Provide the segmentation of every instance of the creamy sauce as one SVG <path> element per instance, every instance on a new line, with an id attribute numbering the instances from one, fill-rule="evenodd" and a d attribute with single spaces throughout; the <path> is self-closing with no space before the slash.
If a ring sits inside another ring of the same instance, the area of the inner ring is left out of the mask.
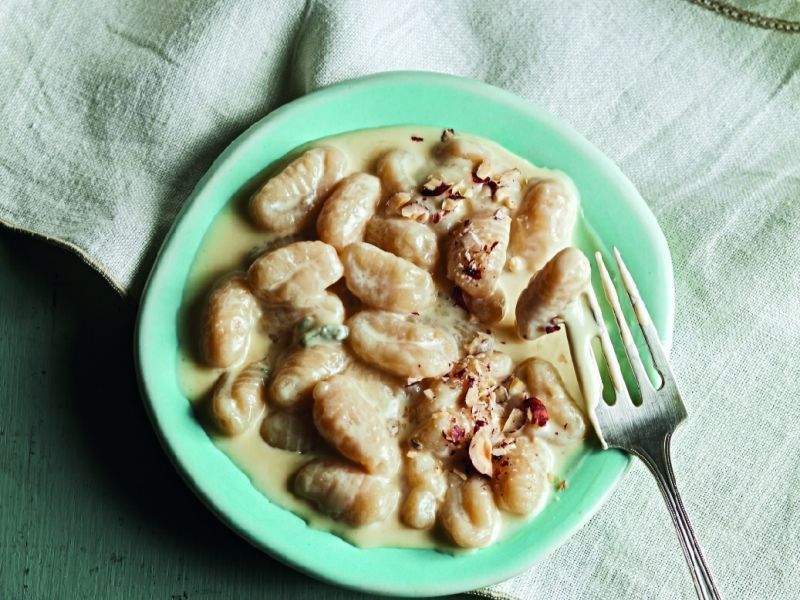
<path id="1" fill-rule="evenodd" d="M 196 356 L 196 330 L 203 302 L 211 285 L 222 276 L 234 271 L 244 271 L 263 250 L 283 244 L 251 225 L 245 211 L 246 202 L 253 189 L 249 188 L 233 199 L 219 214 L 204 238 L 187 281 L 180 320 L 179 382 L 187 398 L 198 406 L 208 399 L 212 387 L 222 370 L 205 367 Z M 312 527 L 328 530 L 360 546 L 435 547 L 451 552 L 457 551 L 435 532 L 409 528 L 400 522 L 397 509 L 386 521 L 354 529 L 325 516 L 310 504 L 292 494 L 289 487 L 292 474 L 316 454 L 298 454 L 274 448 L 262 441 L 258 423 L 243 434 L 233 437 L 224 437 L 209 433 L 213 440 L 270 500 L 300 516 Z M 582 299 L 565 313 L 573 353 L 581 356 L 583 393 L 573 368 L 565 328 L 527 343 L 516 335 L 514 324 L 514 307 L 517 298 L 532 274 L 526 271 L 515 273 L 503 271 L 499 283 L 507 298 L 505 318 L 490 329 L 497 342 L 496 349 L 509 355 L 515 364 L 532 356 L 544 358 L 557 368 L 569 393 L 587 412 L 595 426 L 592 409 L 603 393 L 587 367 L 591 341 L 597 334 L 596 326 Z M 337 147 L 348 156 L 350 172 L 363 171 L 373 172 L 377 157 L 389 150 L 399 148 L 428 157 L 442 130 L 423 127 L 399 127 L 355 132 L 324 140 L 325 145 Z M 449 298 L 440 297 L 434 309 L 420 318 L 459 335 L 464 319 Z M 535 167 L 493 144 L 479 140 L 507 165 L 518 168 L 526 178 L 565 178 L 564 174 Z M 554 479 L 567 478 L 572 464 L 581 456 L 584 445 L 552 446 Z M 245 364 L 281 350 L 273 347 L 268 335 L 261 332 L 253 337 Z M 406 398 L 375 389 L 387 399 L 383 406 L 386 419 L 402 419 Z M 528 522 L 531 517 L 518 517 L 502 511 L 497 537 L 504 537 Z M 585 247 L 595 242 L 582 223 L 576 230 L 576 244 Z M 440 268 L 434 275 L 437 282 L 445 278 Z M 425 138 L 422 142 L 412 141 L 411 135 Z"/>

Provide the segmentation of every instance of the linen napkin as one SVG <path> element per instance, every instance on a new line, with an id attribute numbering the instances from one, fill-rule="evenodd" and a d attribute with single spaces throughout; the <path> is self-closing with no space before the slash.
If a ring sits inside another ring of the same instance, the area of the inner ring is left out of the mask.
<path id="1" fill-rule="evenodd" d="M 137 297 L 161 241 L 182 203 L 214 158 L 246 127 L 282 103 L 325 84 L 373 72 L 400 69 L 432 70 L 483 79 L 535 102 L 568 121 L 616 161 L 649 203 L 667 236 L 675 266 L 677 313 L 672 362 L 691 416 L 673 443 L 678 483 L 724 597 L 733 598 L 785 598 L 797 593 L 800 567 L 800 205 L 800 36 L 774 30 L 798 28 L 779 24 L 800 21 L 800 7 L 794 0 L 749 2 L 734 7 L 714 0 L 498 2 L 464 1 L 194 2 L 5 0 L 0 11 L 0 222 L 69 245 L 123 293 Z M 666 512 L 653 481 L 642 466 L 636 463 L 604 508 L 575 537 L 525 573 L 479 594 L 518 598 L 692 598 L 692 586 Z M 744 7 L 782 22 L 750 16 Z"/>

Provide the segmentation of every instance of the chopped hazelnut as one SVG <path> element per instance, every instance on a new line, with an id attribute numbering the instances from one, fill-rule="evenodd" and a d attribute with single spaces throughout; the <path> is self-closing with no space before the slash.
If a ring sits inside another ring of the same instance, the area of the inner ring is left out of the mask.
<path id="1" fill-rule="evenodd" d="M 417 203 L 410 203 L 403 206 L 400 210 L 400 215 L 404 217 L 424 224 L 427 223 L 430 218 L 430 213 L 425 207 Z"/>
<path id="2" fill-rule="evenodd" d="M 390 197 L 387 201 L 386 205 L 387 211 L 393 214 L 399 214 L 401 209 L 412 201 L 412 195 L 406 192 L 398 192 Z"/>
<path id="3" fill-rule="evenodd" d="M 491 432 L 489 427 L 483 426 L 475 434 L 471 440 L 468 453 L 470 461 L 475 470 L 483 475 L 492 476 L 492 455 Z"/>

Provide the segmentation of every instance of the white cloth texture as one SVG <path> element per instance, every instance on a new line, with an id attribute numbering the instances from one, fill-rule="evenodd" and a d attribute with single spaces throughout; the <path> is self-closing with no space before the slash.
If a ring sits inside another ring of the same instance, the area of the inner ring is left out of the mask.
<path id="1" fill-rule="evenodd" d="M 673 440 L 674 462 L 679 487 L 724 598 L 787 598 L 800 596 L 800 137 L 800 36 L 749 27 L 682 0 L 465 1 L 169 2 L 88 0 L 84 2 L 7 0 L 0 7 L 0 222 L 72 245 L 122 292 L 137 295 L 176 212 L 215 157 L 245 128 L 282 103 L 327 84 L 382 70 L 431 70 L 477 78 L 520 95 L 568 121 L 619 165 L 651 206 L 668 240 L 675 267 L 676 307 L 673 366 L 691 416 Z M 637 462 L 599 513 L 563 546 L 522 574 L 492 590 L 525 599 L 691 599 L 695 594 L 665 507 L 650 474 Z M 748 3 L 755 10 L 786 19 L 800 19 L 800 3 L 787 0 Z"/>

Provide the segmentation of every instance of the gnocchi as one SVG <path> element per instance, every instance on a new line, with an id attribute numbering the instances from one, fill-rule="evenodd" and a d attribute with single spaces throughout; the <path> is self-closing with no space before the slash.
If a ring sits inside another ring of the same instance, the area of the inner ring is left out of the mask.
<path id="1" fill-rule="evenodd" d="M 323 343 L 296 350 L 289 354 L 275 373 L 269 388 L 269 399 L 277 406 L 285 410 L 299 410 L 309 405 L 314 387 L 317 383 L 342 371 L 348 366 L 350 359 L 344 347 L 338 343 Z"/>
<path id="2" fill-rule="evenodd" d="M 483 297 L 474 297 L 465 293 L 463 297 L 467 310 L 480 321 L 486 324 L 493 324 L 502 321 L 506 313 L 506 297 L 505 292 L 501 289 L 495 289 L 490 295 Z"/>
<path id="3" fill-rule="evenodd" d="M 581 253 L 570 245 L 578 213 L 577 192 L 566 176 L 535 167 L 487 141 L 453 132 L 399 128 L 348 134 L 309 147 L 265 181 L 245 206 L 225 207 L 212 226 L 191 273 L 182 315 L 195 315 L 194 306 L 205 306 L 186 339 L 200 351 L 181 353 L 181 383 L 216 442 L 270 499 L 298 514 L 313 526 L 326 528 L 360 545 L 479 548 L 490 544 L 538 513 L 555 493 L 562 460 L 578 450 L 589 433 L 563 334 L 530 341 L 569 323 L 583 303 L 571 303 L 589 285 L 590 267 Z M 208 272 L 232 273 L 214 286 L 204 287 Z"/>
<path id="4" fill-rule="evenodd" d="M 436 289 L 430 273 L 401 258 L 367 243 L 353 243 L 343 250 L 342 259 L 347 288 L 364 303 L 372 307 L 402 313 L 421 312 L 431 307 L 436 299 Z"/>
<path id="5" fill-rule="evenodd" d="M 381 157 L 377 164 L 377 174 L 382 184 L 384 192 L 389 196 L 400 193 L 406 193 L 411 191 L 415 187 L 416 183 L 410 172 L 416 166 L 421 162 L 414 154 L 403 150 L 393 150 Z"/>
<path id="6" fill-rule="evenodd" d="M 586 432 L 586 424 L 584 416 L 568 392 L 560 375 L 553 365 L 548 361 L 534 357 L 525 361 L 518 366 L 517 372 L 525 383 L 531 396 L 537 398 L 545 404 L 551 427 L 546 430 L 537 432 L 538 437 L 547 438 L 551 443 L 562 444 L 567 444 L 577 439 L 582 439 Z"/>
<path id="7" fill-rule="evenodd" d="M 511 451 L 495 461 L 495 468 L 492 483 L 497 505 L 502 509 L 515 514 L 525 515 L 533 512 L 546 497 L 548 484 L 546 471 L 535 450 L 535 445 L 524 437 L 518 437 Z"/>
<path id="8" fill-rule="evenodd" d="M 410 262 L 423 269 L 430 270 L 437 264 L 439 252 L 437 236 L 430 227 L 412 220 L 397 218 L 386 218 L 374 217 L 367 223 L 365 237 L 365 241 Z"/>
<path id="9" fill-rule="evenodd" d="M 373 310 L 363 310 L 348 320 L 350 332 L 349 342 L 352 349 L 363 361 L 402 377 L 417 378 L 434 377 L 446 373 L 458 356 L 458 350 L 454 338 L 444 330 L 389 312 Z"/>
<path id="10" fill-rule="evenodd" d="M 313 503 L 324 513 L 357 527 L 384 520 L 396 506 L 399 496 L 399 491 L 387 478 L 367 474 L 351 463 L 333 459 L 315 459 L 300 469 L 294 478 L 293 486 L 295 493 Z"/>
<path id="11" fill-rule="evenodd" d="M 270 252 L 260 257 L 253 262 L 248 271 L 248 280 L 252 289 L 261 300 L 270 304 L 288 304 L 296 306 L 312 306 L 323 292 L 342 277 L 344 270 L 334 247 L 319 241 L 299 241 Z"/>
<path id="12" fill-rule="evenodd" d="M 271 179 L 252 196 L 249 204 L 250 214 L 254 224 L 268 232 L 295 233 L 304 228 L 313 217 L 329 190 L 344 174 L 347 164 L 344 154 L 336 148 L 321 147 L 309 150 L 292 162 L 283 170 Z"/>
<path id="13" fill-rule="evenodd" d="M 339 296 L 332 292 L 326 291 L 314 297 L 309 306 L 297 306 L 290 304 L 269 305 L 269 310 L 265 311 L 263 319 L 267 331 L 275 335 L 286 336 L 296 329 L 301 322 L 308 321 L 318 325 L 332 325 L 344 323 L 345 317 L 345 307 Z"/>
<path id="14" fill-rule="evenodd" d="M 435 525 L 437 512 L 439 503 L 433 492 L 429 489 L 425 487 L 415 487 L 411 489 L 403 502 L 400 518 L 407 525 L 415 529 L 430 529 Z"/>
<path id="15" fill-rule="evenodd" d="M 510 233 L 509 253 L 513 266 L 518 269 L 524 267 L 537 272 L 556 252 L 569 245 L 577 217 L 578 205 L 575 191 L 561 180 L 546 180 L 536 183 L 526 194 L 518 211 L 511 224 Z"/>
<path id="16" fill-rule="evenodd" d="M 211 413 L 215 424 L 220 431 L 226 435 L 233 436 L 240 434 L 253 425 L 263 413 L 266 407 L 265 396 L 265 381 L 270 369 L 265 361 L 258 361 L 247 366 L 239 372 L 227 371 L 222 374 L 218 380 L 213 391 L 211 405 Z"/>
<path id="17" fill-rule="evenodd" d="M 367 223 L 375 213 L 381 192 L 380 181 L 377 177 L 362 173 L 356 173 L 342 179 L 324 203 L 316 224 L 319 239 L 331 245 L 338 251 L 343 250 L 347 245 L 362 240 Z"/>
<path id="18" fill-rule="evenodd" d="M 467 447 L 471 439 L 474 424 L 470 414 L 457 408 L 440 410 L 433 413 L 411 434 L 411 441 L 412 447 L 424 450 L 439 458 L 446 458 L 453 455 L 457 451 Z"/>
<path id="19" fill-rule="evenodd" d="M 560 251 L 539 271 L 531 278 L 527 286 L 520 295 L 515 309 L 517 330 L 520 336 L 526 339 L 534 339 L 547 332 L 549 326 L 554 326 L 553 319 L 558 318 L 565 307 L 590 285 L 591 271 L 589 262 L 581 252 L 573 248 L 569 247 Z"/>
<path id="20" fill-rule="evenodd" d="M 498 511 L 490 484 L 479 476 L 471 476 L 464 482 L 457 481 L 449 488 L 441 510 L 441 522 L 444 529 L 455 544 L 465 548 L 472 548 L 485 546 L 491 542 L 495 527 L 499 518 Z"/>
<path id="21" fill-rule="evenodd" d="M 398 447 L 392 443 L 388 430 L 376 409 L 360 388 L 356 379 L 343 375 L 339 375 L 317 383 L 313 391 L 313 418 L 316 428 L 323 437 L 345 457 L 363 466 L 368 472 L 390 474 L 397 471 L 400 461 Z"/>
<path id="22" fill-rule="evenodd" d="M 452 230 L 448 246 L 447 269 L 448 276 L 458 287 L 471 296 L 477 298 L 485 298 L 494 292 L 506 261 L 506 252 L 509 238 L 510 218 L 507 212 L 501 209 L 496 211 L 480 213 L 465 220 Z"/>
<path id="23" fill-rule="evenodd" d="M 453 137 L 444 141 L 438 146 L 437 151 L 440 155 L 446 158 L 461 158 L 469 160 L 474 166 L 478 166 L 483 162 L 490 159 L 486 148 L 475 142 L 459 137 Z"/>
<path id="24" fill-rule="evenodd" d="M 249 347 L 252 334 L 260 311 L 257 303 L 244 277 L 234 276 L 224 281 L 213 290 L 209 298 L 201 331 L 201 353 L 209 367 L 226 368 L 236 365 L 243 360 Z"/>
<path id="25" fill-rule="evenodd" d="M 302 453 L 310 452 L 318 446 L 318 435 L 308 414 L 274 411 L 269 413 L 263 421 L 259 433 L 266 443 L 273 447 L 291 452 Z"/>

